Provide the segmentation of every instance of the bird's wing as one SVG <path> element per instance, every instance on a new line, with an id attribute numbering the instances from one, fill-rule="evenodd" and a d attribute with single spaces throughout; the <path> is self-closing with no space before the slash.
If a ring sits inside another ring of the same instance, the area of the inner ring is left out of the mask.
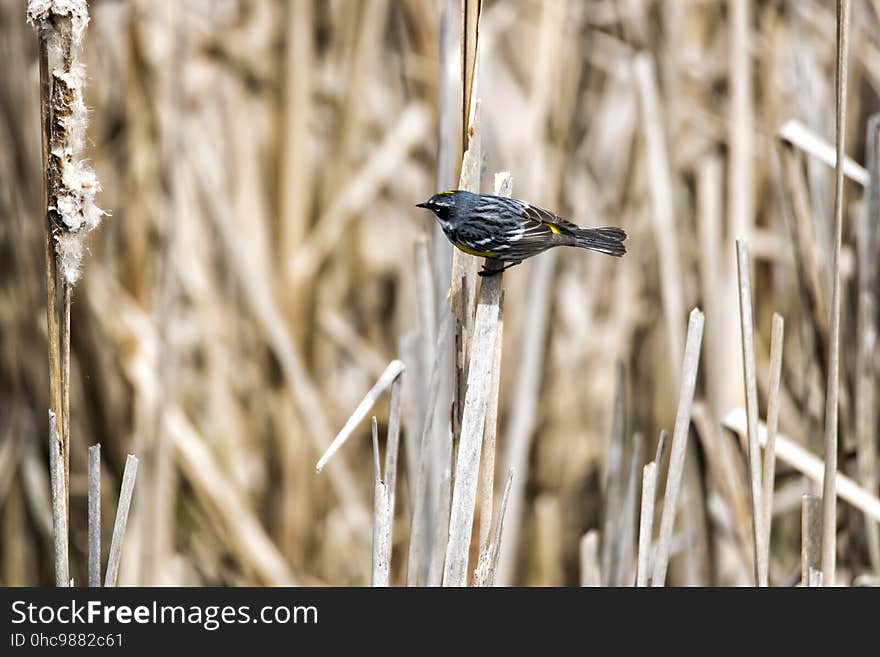
<path id="1" fill-rule="evenodd" d="M 529 229 L 534 229 L 541 234 L 545 235 L 548 230 L 553 233 L 558 234 L 571 234 L 575 231 L 579 230 L 579 226 L 558 216 L 550 211 L 523 201 L 517 201 L 522 209 L 522 213 L 524 217 L 530 220 Z M 537 224 L 541 224 L 541 227 L 533 226 L 531 222 Z"/>
<path id="2" fill-rule="evenodd" d="M 577 226 L 544 209 L 519 200 L 502 197 L 484 197 L 483 201 L 474 209 L 474 214 L 492 222 L 495 228 L 492 240 L 484 236 L 478 246 L 497 253 L 498 257 L 512 261 L 525 259 L 563 242 L 555 236 L 573 236 L 573 230 L 578 230 Z M 499 213 L 499 206 L 505 207 L 506 211 Z"/>

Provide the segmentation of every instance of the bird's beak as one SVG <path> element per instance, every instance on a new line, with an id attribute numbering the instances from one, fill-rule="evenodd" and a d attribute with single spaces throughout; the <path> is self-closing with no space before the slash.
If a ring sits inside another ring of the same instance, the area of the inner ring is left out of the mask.
<path id="1" fill-rule="evenodd" d="M 427 209 L 430 209 L 429 204 L 426 202 L 422 203 L 420 203 L 415 206 L 416 207 Z"/>

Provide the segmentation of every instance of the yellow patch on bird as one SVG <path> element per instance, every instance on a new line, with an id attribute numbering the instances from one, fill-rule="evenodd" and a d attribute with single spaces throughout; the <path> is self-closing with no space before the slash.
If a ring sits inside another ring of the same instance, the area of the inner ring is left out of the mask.
<path id="1" fill-rule="evenodd" d="M 559 227 L 554 224 L 550 223 L 546 224 L 550 229 L 552 233 L 557 234 L 561 234 Z"/>
<path id="2" fill-rule="evenodd" d="M 451 195 L 455 193 L 455 191 L 453 190 L 448 190 L 444 191 L 438 193 L 440 194 L 443 195 Z"/>
<path id="3" fill-rule="evenodd" d="M 478 251 L 465 245 L 461 243 L 455 243 L 455 246 L 467 254 L 475 256 L 488 258 L 498 256 L 497 252 L 490 252 L 488 251 L 484 252 Z"/>

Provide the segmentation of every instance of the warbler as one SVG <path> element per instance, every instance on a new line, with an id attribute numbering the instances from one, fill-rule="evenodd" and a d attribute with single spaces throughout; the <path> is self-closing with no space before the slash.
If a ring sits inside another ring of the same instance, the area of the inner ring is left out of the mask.
<path id="1" fill-rule="evenodd" d="M 582 228 L 547 210 L 518 199 L 473 193 L 459 190 L 439 192 L 415 207 L 431 210 L 450 242 L 462 251 L 471 255 L 499 260 L 510 264 L 494 269 L 485 264 L 480 276 L 495 275 L 551 248 L 559 246 L 572 246 L 620 257 L 627 251 L 623 243 L 627 236 L 625 231 L 617 227 Z"/>

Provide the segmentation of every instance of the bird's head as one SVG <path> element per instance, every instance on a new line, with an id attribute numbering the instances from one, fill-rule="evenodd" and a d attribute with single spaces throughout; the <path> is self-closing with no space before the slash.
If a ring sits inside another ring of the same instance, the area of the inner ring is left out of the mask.
<path id="1" fill-rule="evenodd" d="M 455 191 L 444 191 L 430 197 L 427 201 L 417 204 L 416 207 L 424 208 L 433 212 L 439 220 L 446 220 L 456 205 L 456 197 L 459 192 Z"/>

